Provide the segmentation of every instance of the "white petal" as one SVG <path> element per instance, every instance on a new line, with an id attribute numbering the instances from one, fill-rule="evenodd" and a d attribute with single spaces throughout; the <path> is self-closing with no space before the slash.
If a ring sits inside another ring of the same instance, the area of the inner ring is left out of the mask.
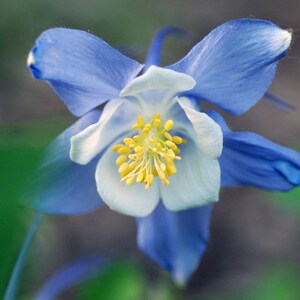
<path id="1" fill-rule="evenodd" d="M 209 203 L 218 201 L 220 185 L 220 169 L 218 161 L 210 158 L 203 153 L 192 140 L 188 140 L 188 143 L 182 147 L 182 160 L 177 162 L 176 161 L 177 173 L 169 177 L 170 184 L 165 186 L 161 186 L 162 199 L 166 207 L 171 210 L 176 211 L 204 205 Z"/>
<path id="2" fill-rule="evenodd" d="M 183 98 L 178 100 L 178 102 L 184 111 L 187 117 L 193 126 L 196 137 L 194 135 L 194 138 L 197 142 L 201 150 L 210 157 L 214 159 L 218 158 L 221 155 L 223 146 L 223 134 L 220 126 L 211 118 L 207 114 L 199 112 L 190 106 L 186 105 L 187 101 Z"/>
<path id="3" fill-rule="evenodd" d="M 122 134 L 130 130 L 132 125 L 135 123 L 137 112 L 130 102 L 119 99 L 109 101 L 109 102 L 105 107 L 100 119 L 98 122 L 88 127 L 84 130 L 71 138 L 70 159 L 77 163 L 84 165 L 88 163 L 98 154 L 103 150 Z"/>
<path id="4" fill-rule="evenodd" d="M 120 175 L 118 172 L 118 167 L 115 163 L 115 159 L 119 156 L 115 153 L 108 149 L 101 158 L 96 169 L 96 180 L 98 192 L 103 200 L 110 208 L 123 214 L 124 214 L 136 217 L 143 217 L 151 213 L 158 204 L 160 197 L 159 184 L 156 177 L 152 185 L 147 191 L 144 184 L 134 182 L 132 185 L 128 185 L 124 182 L 120 182 Z"/>
<path id="5" fill-rule="evenodd" d="M 174 95 L 179 92 L 184 91 L 191 90 L 196 84 L 195 80 L 191 76 L 171 70 L 166 69 L 154 66 L 151 66 L 142 76 L 137 77 L 124 87 L 120 94 L 121 97 L 126 96 L 136 95 L 136 94 L 150 90 L 165 89 L 169 89 L 174 91 Z"/>

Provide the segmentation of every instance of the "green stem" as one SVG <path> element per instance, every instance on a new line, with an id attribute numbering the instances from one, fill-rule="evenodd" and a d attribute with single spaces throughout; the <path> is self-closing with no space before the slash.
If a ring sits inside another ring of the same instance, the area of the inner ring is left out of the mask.
<path id="1" fill-rule="evenodd" d="M 24 264 L 26 256 L 27 253 L 31 243 L 38 228 L 42 218 L 42 214 L 38 212 L 35 215 L 26 237 L 22 248 L 16 263 L 13 270 L 4 298 L 4 300 L 15 300 L 16 298 L 16 294 L 18 289 L 20 278 Z"/>

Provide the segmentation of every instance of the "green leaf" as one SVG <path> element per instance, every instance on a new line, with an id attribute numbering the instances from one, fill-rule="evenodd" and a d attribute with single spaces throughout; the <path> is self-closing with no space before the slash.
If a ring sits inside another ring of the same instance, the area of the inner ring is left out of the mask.
<path id="1" fill-rule="evenodd" d="M 298 187 L 288 192 L 275 193 L 269 194 L 269 197 L 279 206 L 290 212 L 292 212 L 298 214 L 300 213 L 300 188 Z"/>
<path id="2" fill-rule="evenodd" d="M 80 287 L 79 292 L 79 299 L 82 300 L 107 299 L 112 300 L 138 300 L 145 299 L 146 287 L 146 280 L 144 275 L 137 265 L 133 263 L 123 261 L 125 262 L 117 262 L 112 265 L 106 272 L 95 279 L 87 283 Z"/>
<path id="3" fill-rule="evenodd" d="M 49 142 L 58 134 L 68 121 L 64 119 L 53 120 L 40 122 L 25 122 L 21 125 L 5 126 L 0 126 L 0 155 L 1 159 L 0 178 L 1 199 L 0 212 L 0 295 L 3 295 L 10 276 L 21 247 L 32 216 L 27 214 L 30 210 L 25 209 L 19 202 L 26 183 L 30 180 L 30 176 L 35 168 L 40 155 Z"/>

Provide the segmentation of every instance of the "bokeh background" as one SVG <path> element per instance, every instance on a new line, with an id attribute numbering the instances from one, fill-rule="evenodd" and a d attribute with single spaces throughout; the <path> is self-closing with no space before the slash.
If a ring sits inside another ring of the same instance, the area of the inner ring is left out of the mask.
<path id="1" fill-rule="evenodd" d="M 234 129 L 254 131 L 276 142 L 300 150 L 300 54 L 299 30 L 300 26 L 300 0 L 219 0 L 151 0 L 66 0 L 62 1 L 16 0 L 1 0 L 0 37 L 0 241 L 0 299 L 4 291 L 12 268 L 33 215 L 31 210 L 19 204 L 24 187 L 31 177 L 40 155 L 50 141 L 75 120 L 57 97 L 46 84 L 32 79 L 26 65 L 27 55 L 35 40 L 42 31 L 51 27 L 66 27 L 86 30 L 101 37 L 113 46 L 143 62 L 153 35 L 163 26 L 174 25 L 184 28 L 192 34 L 194 43 L 198 41 L 217 25 L 232 19 L 252 17 L 270 20 L 285 28 L 294 28 L 294 43 L 286 58 L 280 63 L 278 73 L 270 90 L 273 94 L 285 99 L 294 106 L 292 111 L 286 112 L 263 100 L 243 116 L 234 118 L 224 115 Z M 18 299 L 31 299 L 43 283 L 60 267 L 85 253 L 96 253 L 113 258 L 113 263 L 101 276 L 80 287 L 69 290 L 60 299 L 126 299 L 130 300 L 151 299 L 196 299 L 219 300 L 235 299 L 264 300 L 290 300 L 300 299 L 300 193 L 299 189 L 284 194 L 269 193 L 252 188 L 222 189 L 221 200 L 216 206 L 213 214 L 209 247 L 198 270 L 194 275 L 185 291 L 180 291 L 171 284 L 167 276 L 141 254 L 135 244 L 136 229 L 134 220 L 102 208 L 90 214 L 79 216 L 45 216 L 29 255 Z M 193 45 L 171 38 L 165 44 L 162 61 L 164 65 L 174 62 L 183 56 Z"/>

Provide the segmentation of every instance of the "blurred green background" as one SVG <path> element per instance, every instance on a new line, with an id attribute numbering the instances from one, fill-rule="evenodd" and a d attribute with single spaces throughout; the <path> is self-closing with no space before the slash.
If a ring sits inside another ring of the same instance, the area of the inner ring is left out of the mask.
<path id="1" fill-rule="evenodd" d="M 26 66 L 27 55 L 35 40 L 43 30 L 53 27 L 66 27 L 87 30 L 101 37 L 115 47 L 124 50 L 142 63 L 153 35 L 163 26 L 174 25 L 184 28 L 192 34 L 195 43 L 216 26 L 231 19 L 250 17 L 267 19 L 285 28 L 294 28 L 294 43 L 287 57 L 281 62 L 277 76 L 271 88 L 273 94 L 286 99 L 296 108 L 288 113 L 280 110 L 263 100 L 243 116 L 236 118 L 225 116 L 235 130 L 247 130 L 257 132 L 281 144 L 300 149 L 299 86 L 299 56 L 300 44 L 297 39 L 300 26 L 300 1 L 258 0 L 231 0 L 225 1 L 209 0 L 154 0 L 150 1 L 140 0 L 89 0 L 41 1 L 1 0 L 0 37 L 0 186 L 1 190 L 0 215 L 0 298 L 4 291 L 11 271 L 32 217 L 32 210 L 20 206 L 22 191 L 31 177 L 40 155 L 52 139 L 75 120 L 46 84 L 33 80 Z M 211 242 L 201 265 L 184 292 L 177 290 L 160 270 L 140 254 L 135 245 L 135 225 L 132 219 L 114 213 L 105 208 L 84 216 L 68 217 L 48 216 L 44 221 L 29 255 L 19 299 L 31 299 L 43 282 L 61 266 L 84 253 L 98 253 L 120 259 L 120 263 L 113 264 L 105 274 L 77 289 L 73 289 L 60 299 L 156 299 L 160 300 L 179 299 L 227 300 L 231 299 L 280 300 L 300 299 L 299 282 L 300 244 L 299 232 L 300 210 L 300 189 L 285 194 L 267 193 L 251 188 L 223 190 L 221 200 L 213 213 Z M 172 63 L 184 55 L 192 45 L 170 38 L 164 47 L 163 64 Z"/>

